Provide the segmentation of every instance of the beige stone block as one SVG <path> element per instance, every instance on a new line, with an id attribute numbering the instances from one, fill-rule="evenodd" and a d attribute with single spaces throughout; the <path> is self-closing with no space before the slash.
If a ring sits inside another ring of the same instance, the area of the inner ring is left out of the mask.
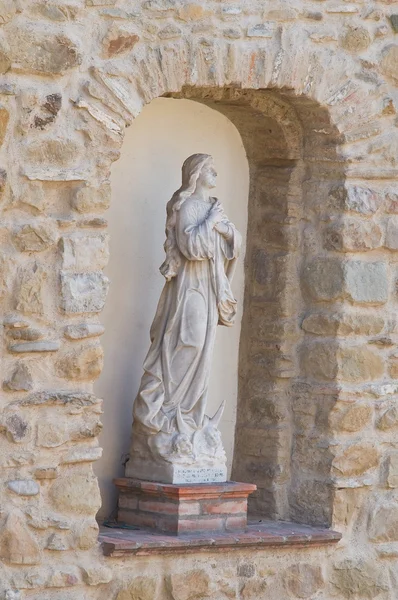
<path id="1" fill-rule="evenodd" d="M 136 31 L 132 31 L 124 27 L 118 25 L 114 25 L 109 30 L 103 40 L 103 49 L 105 57 L 112 58 L 110 57 L 118 56 L 131 51 L 139 40 L 140 39 Z"/>
<path id="2" fill-rule="evenodd" d="M 108 567 L 104 565 L 87 565 L 82 567 L 84 580 L 87 584 L 91 586 L 95 586 L 108 583 L 112 581 L 113 577 L 112 570 Z"/>
<path id="3" fill-rule="evenodd" d="M 80 381 L 96 379 L 101 373 L 103 366 L 103 351 L 102 347 L 98 345 L 81 347 L 68 353 L 63 354 L 56 363 L 56 371 L 59 376 L 66 379 L 71 379 Z"/>
<path id="4" fill-rule="evenodd" d="M 377 542 L 398 542 L 398 507 L 396 494 L 388 499 L 387 499 L 382 496 L 377 500 L 371 512 L 372 517 L 368 522 L 368 533 L 371 540 Z"/>
<path id="5" fill-rule="evenodd" d="M 347 557 L 335 562 L 333 568 L 330 578 L 332 585 L 339 591 L 343 598 L 350 599 L 356 596 L 364 599 L 373 600 L 383 592 L 388 591 L 389 586 L 381 566 L 377 561 L 367 558 L 362 557 L 357 555 L 354 557 Z"/>
<path id="6" fill-rule="evenodd" d="M 365 336 L 377 335 L 383 331 L 385 323 L 383 316 L 374 313 L 362 313 L 357 310 L 351 313 L 343 312 L 314 312 L 305 317 L 301 326 L 304 331 L 317 335 L 332 336 L 336 335 L 347 336 L 351 334 L 358 335 L 367 335 Z"/>
<path id="7" fill-rule="evenodd" d="M 20 19 L 16 25 L 8 30 L 7 40 L 10 46 L 12 61 L 16 68 L 33 73 L 52 75 L 60 75 L 72 68 L 81 64 L 82 58 L 78 45 L 65 32 L 45 27 L 38 23 Z"/>
<path id="8" fill-rule="evenodd" d="M 336 379 L 338 373 L 337 354 L 338 349 L 335 344 L 328 342 L 317 342 L 301 346 L 299 353 L 301 368 L 305 376 L 311 378 L 323 381 L 332 381 Z"/>
<path id="9" fill-rule="evenodd" d="M 394 406 L 389 408 L 382 414 L 377 422 L 377 427 L 384 431 L 398 426 L 398 408 Z"/>
<path id="10" fill-rule="evenodd" d="M 7 132 L 8 127 L 9 117 L 9 112 L 4 106 L 0 105 L 0 147 L 3 143 Z M 1 58 L 0 61 L 1 63 Z"/>
<path id="11" fill-rule="evenodd" d="M 393 488 L 398 488 L 398 452 L 393 452 L 388 456 L 387 461 L 387 483 L 388 487 Z"/>
<path id="12" fill-rule="evenodd" d="M 363 27 L 357 26 L 359 27 L 350 27 L 342 37 L 341 40 L 341 46 L 346 50 L 353 53 L 358 53 L 362 52 L 367 49 L 371 42 L 371 37 L 367 29 Z"/>
<path id="13" fill-rule="evenodd" d="M 35 139 L 28 143 L 25 150 L 27 160 L 31 162 L 36 168 L 41 166 L 47 169 L 52 166 L 59 167 L 68 167 L 77 163 L 82 153 L 83 147 L 74 139 L 66 136 L 64 137 L 50 137 Z"/>
<path id="14" fill-rule="evenodd" d="M 338 453 L 333 460 L 333 464 L 332 469 L 335 475 L 348 477 L 361 475 L 367 471 L 377 466 L 379 462 L 379 452 L 377 448 L 368 444 L 352 444 Z"/>
<path id="15" fill-rule="evenodd" d="M 324 585 L 324 580 L 322 574 L 321 566 L 314 565 L 307 563 L 298 563 L 286 569 L 283 576 L 286 589 L 296 598 L 312 598 Z"/>
<path id="16" fill-rule="evenodd" d="M 27 526 L 25 517 L 19 510 L 13 510 L 8 516 L 1 537 L 1 555 L 3 559 L 12 564 L 17 565 L 34 565 L 39 563 L 41 559 L 41 554 L 39 545 Z"/>
<path id="17" fill-rule="evenodd" d="M 75 233 L 62 238 L 60 243 L 62 255 L 62 265 L 65 270 L 83 271 L 98 270 L 103 269 L 107 264 L 109 260 L 109 234 L 87 235 L 79 233 Z"/>
<path id="18" fill-rule="evenodd" d="M 83 475 L 74 473 L 58 478 L 50 488 L 49 494 L 55 507 L 62 512 L 63 511 L 72 512 L 80 514 L 91 514 L 95 515 L 101 505 L 101 499 L 97 479 L 91 474 Z"/>
<path id="19" fill-rule="evenodd" d="M 380 65 L 381 69 L 384 74 L 388 77 L 390 77 L 397 81 L 398 81 L 398 45 L 391 44 L 383 49 Z"/>
<path id="20" fill-rule="evenodd" d="M 44 420 L 40 418 L 37 428 L 37 445 L 47 448 L 55 448 L 61 446 L 69 440 L 69 434 L 67 428 L 66 422 L 59 419 L 49 420 L 51 419 Z"/>
<path id="21" fill-rule="evenodd" d="M 37 252 L 45 250 L 55 244 L 58 238 L 58 229 L 53 221 L 48 219 L 49 220 L 36 220 L 23 225 L 16 230 L 13 237 L 15 244 L 20 251 L 25 252 Z"/>
<path id="22" fill-rule="evenodd" d="M 256 600 L 263 597 L 267 593 L 269 585 L 265 579 L 256 578 L 252 578 L 245 581 L 241 590 L 241 596 L 242 600 Z"/>
<path id="23" fill-rule="evenodd" d="M 97 188 L 92 186 L 86 185 L 78 189 L 72 201 L 72 207 L 77 211 L 81 213 L 87 213 L 107 210 L 110 206 L 111 192 L 110 184 L 106 183 Z"/>
<path id="24" fill-rule="evenodd" d="M 366 346 L 339 347 L 337 354 L 338 368 L 338 378 L 348 382 L 360 382 L 381 378 L 384 372 L 384 364 L 382 356 L 371 350 Z"/>
<path id="25" fill-rule="evenodd" d="M 330 226 L 325 230 L 324 237 L 324 246 L 326 250 L 349 251 L 355 252 L 369 250 L 377 248 L 381 246 L 382 231 L 378 224 L 370 221 L 355 219 L 346 219 L 341 223 Z"/>
<path id="26" fill-rule="evenodd" d="M 184 573 L 171 573 L 168 579 L 167 586 L 171 595 L 174 600 L 196 600 L 201 597 L 209 596 L 211 582 L 209 574 L 204 569 L 197 569 L 195 570 L 187 571 Z"/>
<path id="27" fill-rule="evenodd" d="M 72 314 L 75 313 L 96 313 L 101 311 L 104 307 L 109 285 L 109 280 L 102 272 L 82 273 L 71 273 L 63 272 L 61 275 L 61 307 L 64 312 Z"/>
<path id="28" fill-rule="evenodd" d="M 92 519 L 86 519 L 80 523 L 75 526 L 75 534 L 77 541 L 78 547 L 83 550 L 87 550 L 93 547 L 97 544 L 98 540 L 99 528 L 98 524 L 94 518 Z"/>
<path id="29" fill-rule="evenodd" d="M 348 294 L 353 301 L 361 303 L 382 304 L 388 300 L 388 273 L 387 264 L 383 262 L 348 261 L 344 266 L 345 276 L 345 287 Z"/>
<path id="30" fill-rule="evenodd" d="M 16 13 L 17 7 L 15 0 L 0 0 L 0 24 L 2 25 L 8 23 L 14 17 Z"/>
<path id="31" fill-rule="evenodd" d="M 32 263 L 24 267 L 23 267 L 18 270 L 17 279 L 19 286 L 16 298 L 16 309 L 24 313 L 31 314 L 42 314 L 44 310 L 43 297 L 43 286 L 47 276 L 47 274 L 43 267 L 37 263 Z"/>
<path id="32" fill-rule="evenodd" d="M 32 376 L 28 367 L 23 362 L 19 362 L 15 367 L 10 378 L 3 383 L 3 389 L 10 391 L 30 391 L 33 387 L 33 381 Z"/>
<path id="33" fill-rule="evenodd" d="M 328 301 L 340 298 L 343 292 L 344 280 L 343 264 L 341 260 L 337 258 L 324 258 L 320 257 L 313 260 L 303 267 L 303 285 L 305 290 L 311 298 L 317 301 Z"/>
<path id="34" fill-rule="evenodd" d="M 373 413 L 373 410 L 371 406 L 358 406 L 354 405 L 343 411 L 334 411 L 331 413 L 330 420 L 331 427 L 336 430 L 350 432 L 355 432 L 364 429 L 371 421 Z"/>

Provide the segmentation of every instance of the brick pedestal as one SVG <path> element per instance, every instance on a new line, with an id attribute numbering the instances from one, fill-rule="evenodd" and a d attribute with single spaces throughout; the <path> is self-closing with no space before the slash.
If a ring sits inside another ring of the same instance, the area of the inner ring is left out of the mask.
<path id="1" fill-rule="evenodd" d="M 249 494 L 256 490 L 256 485 L 232 482 L 205 484 L 189 484 L 181 485 L 156 483 L 127 478 L 121 478 L 114 481 L 119 491 L 119 500 L 118 521 L 128 524 L 161 532 L 166 532 L 175 534 L 230 531 L 244 531 L 247 525 L 247 501 Z"/>

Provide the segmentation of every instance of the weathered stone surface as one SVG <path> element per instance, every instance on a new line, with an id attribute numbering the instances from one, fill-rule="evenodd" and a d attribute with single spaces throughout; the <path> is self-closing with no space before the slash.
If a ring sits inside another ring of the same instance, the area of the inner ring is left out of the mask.
<path id="1" fill-rule="evenodd" d="M 387 222 L 386 226 L 386 230 L 385 239 L 384 245 L 391 250 L 398 250 L 398 217 L 390 217 Z"/>
<path id="2" fill-rule="evenodd" d="M 372 407 L 364 405 L 360 406 L 353 405 L 344 411 L 340 410 L 331 413 L 330 419 L 332 428 L 342 431 L 351 432 L 359 431 L 363 429 L 371 422 L 372 414 L 373 414 Z"/>
<path id="3" fill-rule="evenodd" d="M 360 313 L 361 312 L 350 313 L 344 312 L 340 313 L 336 312 L 316 312 L 310 314 L 304 318 L 301 326 L 304 331 L 317 335 L 331 336 L 336 335 L 347 336 L 351 334 L 369 336 L 378 334 L 382 332 L 385 324 L 383 317 L 376 314 Z"/>
<path id="4" fill-rule="evenodd" d="M 65 328 L 65 337 L 72 340 L 78 340 L 100 336 L 105 332 L 105 327 L 98 323 L 81 323 L 76 325 L 70 325 Z"/>
<path id="5" fill-rule="evenodd" d="M 103 351 L 100 345 L 96 345 L 94 346 L 90 346 L 82 347 L 66 354 L 62 355 L 57 362 L 56 366 L 57 374 L 61 377 L 68 379 L 72 379 L 80 381 L 96 379 L 101 373 L 103 366 Z"/>
<path id="6" fill-rule="evenodd" d="M 88 585 L 93 586 L 109 583 L 113 578 L 111 569 L 107 567 L 102 565 L 98 565 L 92 566 L 88 566 L 82 567 L 84 580 Z"/>
<path id="7" fill-rule="evenodd" d="M 273 24 L 267 23 L 259 23 L 248 27 L 247 32 L 248 37 L 271 38 L 275 35 L 275 28 Z"/>
<path id="8" fill-rule="evenodd" d="M 375 561 L 356 556 L 355 558 L 345 558 L 334 564 L 334 569 L 331 575 L 331 582 L 339 591 L 344 597 L 348 599 L 356 596 L 360 598 L 373 599 L 377 597 L 382 591 L 388 590 L 388 585 L 379 566 Z"/>
<path id="9" fill-rule="evenodd" d="M 377 422 L 377 427 L 382 430 L 387 430 L 398 426 L 398 408 L 394 406 L 386 410 L 381 416 Z"/>
<path id="10" fill-rule="evenodd" d="M 343 264 L 340 259 L 332 258 L 317 258 L 305 266 L 303 272 L 303 284 L 307 293 L 315 300 L 320 301 L 328 301 L 339 298 L 343 291 L 344 275 L 343 268 Z"/>
<path id="11" fill-rule="evenodd" d="M 388 298 L 388 286 L 387 267 L 385 263 L 381 262 L 348 261 L 345 265 L 345 274 L 346 288 L 347 292 L 353 301 L 363 303 L 373 303 L 371 304 L 385 303 Z"/>
<path id="12" fill-rule="evenodd" d="M 30 428 L 28 422 L 19 414 L 15 413 L 8 416 L 5 420 L 3 425 L 8 439 L 13 442 L 18 443 L 27 441 L 30 436 Z"/>
<path id="13" fill-rule="evenodd" d="M 19 228 L 17 230 L 14 235 L 14 240 L 15 244 L 20 251 L 27 252 L 37 252 L 45 250 L 54 244 L 57 240 L 58 235 L 57 228 L 54 223 L 50 220 L 45 221 L 41 220 L 26 224 Z"/>
<path id="14" fill-rule="evenodd" d="M 34 72 L 41 74 L 54 75 L 61 75 L 70 69 L 80 65 L 82 60 L 79 47 L 66 33 L 55 33 L 39 26 L 32 22 L 23 21 L 19 21 L 17 26 L 10 30 L 7 38 L 10 45 L 13 64 L 23 71 Z"/>
<path id="15" fill-rule="evenodd" d="M 41 480 L 49 480 L 56 479 L 59 475 L 59 471 L 58 467 L 40 467 L 35 470 L 34 475 L 36 479 Z"/>
<path id="16" fill-rule="evenodd" d="M 345 200 L 345 208 L 350 211 L 357 212 L 364 215 L 373 215 L 379 208 L 383 201 L 382 195 L 377 193 L 376 191 L 366 187 L 358 186 L 348 186 L 346 191 Z"/>
<path id="17" fill-rule="evenodd" d="M 331 343 L 318 342 L 310 345 L 303 345 L 300 350 L 300 362 L 303 373 L 308 377 L 324 381 L 330 381 L 335 379 L 338 373 L 337 354 L 337 346 Z"/>
<path id="18" fill-rule="evenodd" d="M 110 206 L 111 192 L 110 184 L 106 183 L 97 188 L 87 185 L 77 190 L 72 202 L 72 207 L 77 211 L 81 213 L 87 213 L 107 210 Z"/>
<path id="19" fill-rule="evenodd" d="M 38 495 L 40 491 L 40 487 L 38 483 L 33 480 L 24 479 L 22 480 L 15 480 L 7 482 L 7 487 L 16 494 L 22 496 L 33 496 Z"/>
<path id="20" fill-rule="evenodd" d="M 4 530 L 2 534 L 1 545 L 2 546 L 1 553 L 3 559 L 12 564 L 19 565 L 34 565 L 39 563 L 41 558 L 39 545 L 26 526 L 23 514 L 19 511 L 14 510 L 8 515 Z"/>
<path id="21" fill-rule="evenodd" d="M 1 147 L 3 143 L 7 132 L 9 119 L 9 112 L 4 106 L 0 105 L 0 145 Z"/>
<path id="22" fill-rule="evenodd" d="M 53 448 L 58 447 L 67 442 L 69 438 L 69 434 L 67 429 L 66 422 L 61 420 L 57 421 L 49 420 L 40 420 L 37 429 L 37 445 L 47 448 Z"/>
<path id="23" fill-rule="evenodd" d="M 17 278 L 19 286 L 16 305 L 16 309 L 27 314 L 42 314 L 44 309 L 43 300 L 43 285 L 47 277 L 47 274 L 43 267 L 37 263 L 32 263 L 18 270 Z"/>
<path id="24" fill-rule="evenodd" d="M 33 380 L 29 368 L 23 362 L 19 362 L 16 366 L 10 378 L 3 383 L 3 389 L 10 391 L 30 391 L 33 387 Z"/>
<path id="25" fill-rule="evenodd" d="M 64 537 L 58 534 L 54 533 L 52 533 L 47 540 L 46 549 L 54 551 L 65 551 L 69 549 L 69 545 Z"/>
<path id="26" fill-rule="evenodd" d="M 11 63 L 10 52 L 8 45 L 5 44 L 3 40 L 0 40 L 0 74 L 4 74 L 8 71 L 9 71 L 11 67 Z"/>
<path id="27" fill-rule="evenodd" d="M 368 533 L 371 540 L 377 542 L 385 542 L 398 541 L 398 512 L 397 497 L 394 495 L 388 498 L 384 498 L 382 495 L 377 501 L 371 512 L 372 517 L 368 520 Z"/>
<path id="28" fill-rule="evenodd" d="M 61 308 L 67 313 L 93 313 L 100 312 L 104 306 L 109 286 L 109 279 L 101 272 L 95 272 L 91 273 L 74 274 L 66 273 L 61 273 L 61 279 L 62 299 Z"/>
<path id="29" fill-rule="evenodd" d="M 70 464 L 88 462 L 93 462 L 100 459 L 102 455 L 102 448 L 98 447 L 83 448 L 77 447 L 66 452 L 63 456 L 61 462 L 63 464 Z"/>
<path id="30" fill-rule="evenodd" d="M 324 239 L 324 247 L 329 250 L 346 251 L 363 251 L 378 248 L 381 244 L 382 233 L 378 224 L 370 221 L 355 219 L 346 219 L 341 223 L 332 225 L 326 229 Z"/>
<path id="31" fill-rule="evenodd" d="M 0 0 L 0 25 L 5 24 L 12 20 L 16 13 L 17 7 L 15 0 Z"/>
<path id="32" fill-rule="evenodd" d="M 95 395 L 88 392 L 49 391 L 45 391 L 43 392 L 35 392 L 20 400 L 15 401 L 12 405 L 19 406 L 41 406 L 62 405 L 74 407 L 91 407 L 101 403 L 101 401 Z"/>
<path id="33" fill-rule="evenodd" d="M 42 139 L 40 138 L 29 143 L 26 147 L 26 158 L 37 167 L 43 166 L 44 170 L 52 167 L 61 168 L 69 167 L 75 164 L 79 159 L 81 155 L 82 149 L 80 145 L 75 139 L 67 137 L 62 138 L 56 137 L 47 137 Z"/>
<path id="34" fill-rule="evenodd" d="M 310 598 L 323 587 L 324 582 L 320 566 L 317 566 L 306 563 L 299 563 L 286 569 L 284 576 L 284 583 L 286 588 L 294 597 L 301 598 Z"/>
<path id="35" fill-rule="evenodd" d="M 118 26 L 112 26 L 103 40 L 103 48 L 105 57 L 109 58 L 123 54 L 132 50 L 139 40 L 139 37 L 136 32 L 133 32 L 125 28 Z"/>
<path id="36" fill-rule="evenodd" d="M 36 341 L 41 339 L 44 337 L 44 333 L 42 331 L 28 327 L 22 328 L 13 328 L 9 330 L 8 335 L 11 339 L 15 340 L 28 341 Z"/>
<path id="37" fill-rule="evenodd" d="M 83 514 L 95 514 L 101 506 L 101 499 L 97 479 L 92 475 L 81 475 L 75 474 L 73 477 L 65 476 L 58 478 L 50 488 L 50 496 L 56 508 L 62 511 L 70 511 Z"/>
<path id="38" fill-rule="evenodd" d="M 396 379 L 398 378 L 398 354 L 397 352 L 390 355 L 389 360 L 389 373 L 391 377 L 391 378 Z"/>
<path id="39" fill-rule="evenodd" d="M 210 589 L 210 578 L 207 572 L 201 569 L 197 569 L 183 573 L 171 573 L 168 579 L 168 588 L 173 599 L 174 600 L 198 600 L 209 595 Z"/>
<path id="40" fill-rule="evenodd" d="M 397 81 L 398 81 L 398 45 L 390 45 L 383 50 L 382 57 L 380 64 L 381 69 L 384 74 L 388 77 L 390 77 Z"/>
<path id="41" fill-rule="evenodd" d="M 97 544 L 99 528 L 97 523 L 94 518 L 92 519 L 85 519 L 82 523 L 77 526 L 76 535 L 77 543 L 79 548 L 83 550 L 87 550 L 93 547 Z"/>
<path id="42" fill-rule="evenodd" d="M 368 444 L 352 444 L 336 456 L 333 461 L 333 465 L 332 469 L 335 475 L 347 477 L 361 475 L 367 471 L 377 466 L 379 462 L 379 452 L 377 448 Z"/>
<path id="43" fill-rule="evenodd" d="M 371 37 L 367 29 L 363 27 L 350 27 L 346 32 L 341 39 L 341 43 L 342 47 L 350 52 L 355 53 L 363 52 L 370 45 L 371 41 Z"/>
<path id="44" fill-rule="evenodd" d="M 345 347 L 340 347 L 337 353 L 337 358 L 339 367 L 338 372 L 339 379 L 350 382 L 358 382 L 367 381 L 380 378 L 384 372 L 384 363 L 381 355 L 374 352 L 366 346 L 349 346 Z"/>
<path id="45" fill-rule="evenodd" d="M 398 452 L 394 452 L 389 455 L 387 459 L 386 470 L 387 470 L 386 477 L 388 487 L 393 488 L 398 488 Z"/>
<path id="46" fill-rule="evenodd" d="M 19 353 L 17 354 L 26 353 L 54 352 L 59 350 L 60 346 L 59 342 L 51 341 L 44 341 L 29 342 L 14 344 L 9 345 L 9 351 L 13 353 Z"/>
<path id="47" fill-rule="evenodd" d="M 266 579 L 254 578 L 245 581 L 241 590 L 241 596 L 242 600 L 256 600 L 263 597 L 267 592 L 268 585 Z"/>
<path id="48" fill-rule="evenodd" d="M 108 234 L 90 235 L 86 235 L 77 233 L 61 238 L 61 246 L 63 266 L 64 270 L 70 270 L 81 271 L 97 269 L 99 270 L 103 268 L 107 265 L 109 258 L 109 246 L 108 242 L 109 238 Z"/>

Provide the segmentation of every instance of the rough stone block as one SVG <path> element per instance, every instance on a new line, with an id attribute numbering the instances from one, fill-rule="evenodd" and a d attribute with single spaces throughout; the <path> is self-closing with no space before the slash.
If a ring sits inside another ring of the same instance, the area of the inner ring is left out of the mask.
<path id="1" fill-rule="evenodd" d="M 372 517 L 368 523 L 368 532 L 370 540 L 377 542 L 398 542 L 398 508 L 396 494 L 388 499 L 386 499 L 382 496 L 377 500 L 375 505 L 372 509 Z"/>
<path id="2" fill-rule="evenodd" d="M 101 270 L 107 265 L 109 258 L 109 236 L 106 234 L 90 235 L 75 233 L 68 236 L 64 236 L 61 240 L 62 262 L 63 269 L 67 270 L 82 271 L 96 269 Z"/>
<path id="3" fill-rule="evenodd" d="M 39 252 L 47 249 L 55 243 L 58 237 L 57 228 L 51 220 L 38 220 L 21 226 L 14 234 L 14 240 L 15 244 L 20 251 L 27 252 Z"/>
<path id="4" fill-rule="evenodd" d="M 382 234 L 380 227 L 377 224 L 370 221 L 362 221 L 358 219 L 346 219 L 341 223 L 332 225 L 325 230 L 324 241 L 324 247 L 329 250 L 346 251 L 364 251 L 374 249 L 380 247 Z"/>
<path id="5" fill-rule="evenodd" d="M 357 335 L 376 335 L 382 332 L 385 324 L 383 317 L 376 314 L 360 313 L 356 311 L 355 313 L 337 312 L 317 312 L 310 314 L 304 318 L 301 326 L 304 331 L 317 335 L 324 336 L 332 336 L 336 335 L 347 336 L 352 334 Z"/>
<path id="6" fill-rule="evenodd" d="M 298 563 L 287 568 L 283 575 L 285 588 L 296 598 L 312 598 L 318 591 L 324 587 L 324 579 L 323 579 L 321 567 L 316 565 L 312 565 L 308 563 Z"/>
<path id="7" fill-rule="evenodd" d="M 103 351 L 101 346 L 97 345 L 85 346 L 63 354 L 56 363 L 56 369 L 57 373 L 60 377 L 79 381 L 94 380 L 100 375 L 103 367 Z"/>
<path id="8" fill-rule="evenodd" d="M 43 298 L 43 285 L 47 277 L 47 274 L 43 267 L 37 263 L 33 263 L 18 269 L 17 281 L 18 279 L 19 287 L 16 305 L 16 309 L 24 313 L 31 314 L 42 314 L 44 309 Z"/>
<path id="9" fill-rule="evenodd" d="M 101 272 L 95 272 L 91 273 L 61 273 L 61 283 L 62 297 L 61 308 L 67 313 L 93 313 L 100 312 L 104 307 L 109 285 L 109 279 Z"/>
<path id="10" fill-rule="evenodd" d="M 50 488 L 50 496 L 56 508 L 61 511 L 73 512 L 81 514 L 91 514 L 95 515 L 101 505 L 101 500 L 97 478 L 90 474 L 85 475 L 75 474 L 72 476 L 67 475 L 58 478 Z"/>
<path id="11" fill-rule="evenodd" d="M 86 185 L 78 189 L 72 201 L 72 207 L 77 211 L 81 213 L 87 213 L 106 210 L 110 207 L 111 191 L 110 184 L 104 184 L 97 188 L 92 186 Z"/>
<path id="12" fill-rule="evenodd" d="M 350 599 L 355 596 L 369 600 L 372 600 L 384 592 L 388 591 L 389 587 L 383 571 L 377 561 L 366 559 L 360 556 L 354 558 L 349 556 L 335 563 L 331 576 L 331 582 L 336 589 L 342 594 L 343 598 Z"/>
<path id="13" fill-rule="evenodd" d="M 9 30 L 7 39 L 11 49 L 11 56 L 13 64 L 22 70 L 40 74 L 55 75 L 60 75 L 64 73 L 68 70 L 81 64 L 82 59 L 80 50 L 75 42 L 63 32 L 61 33 L 57 30 L 52 31 L 48 28 L 43 28 L 33 22 L 24 21 L 20 21 L 18 25 Z"/>
<path id="14" fill-rule="evenodd" d="M 300 350 L 300 364 L 304 375 L 309 378 L 312 378 L 323 381 L 331 381 L 336 379 L 338 373 L 337 354 L 338 347 L 334 343 L 315 342 L 315 343 L 303 345 Z"/>
<path id="15" fill-rule="evenodd" d="M 344 381 L 361 383 L 363 381 L 367 381 L 380 378 L 384 372 L 384 362 L 381 355 L 371 350 L 366 346 L 348 346 L 339 348 L 337 353 L 338 369 L 338 378 Z"/>
<path id="16" fill-rule="evenodd" d="M 340 476 L 348 477 L 361 475 L 367 471 L 377 466 L 379 462 L 379 452 L 376 447 L 368 444 L 352 444 L 336 455 L 333 461 L 332 471 L 335 475 Z"/>
<path id="17" fill-rule="evenodd" d="M 316 301 L 330 301 L 338 298 L 343 294 L 344 276 L 343 264 L 340 259 L 334 258 L 324 258 L 318 257 L 304 267 L 303 274 L 303 284 L 308 294 Z"/>
<path id="18" fill-rule="evenodd" d="M 393 452 L 388 456 L 387 463 L 387 483 L 388 487 L 393 488 L 398 488 L 398 452 Z"/>
<path id="19" fill-rule="evenodd" d="M 384 48 L 382 54 L 382 58 L 380 64 L 382 72 L 388 77 L 398 81 L 398 45 L 389 45 Z"/>
<path id="20" fill-rule="evenodd" d="M 344 266 L 346 291 L 354 302 L 378 304 L 387 302 L 388 297 L 388 282 L 387 267 L 386 263 L 381 262 L 348 261 Z"/>
<path id="21" fill-rule="evenodd" d="M 382 195 L 375 191 L 369 188 L 360 186 L 348 186 L 346 190 L 345 199 L 345 208 L 349 211 L 357 212 L 364 215 L 373 215 L 379 208 L 383 201 Z"/>
<path id="22" fill-rule="evenodd" d="M 398 250 L 398 217 L 390 217 L 387 222 L 386 229 L 385 240 L 384 245 L 391 250 Z"/>

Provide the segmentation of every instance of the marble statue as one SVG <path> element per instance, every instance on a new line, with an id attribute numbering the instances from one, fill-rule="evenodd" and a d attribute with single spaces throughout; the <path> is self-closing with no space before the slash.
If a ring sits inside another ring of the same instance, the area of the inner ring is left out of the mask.
<path id="1" fill-rule="evenodd" d="M 220 407 L 212 418 L 205 415 L 210 372 L 217 325 L 233 326 L 237 306 L 230 286 L 241 244 L 241 236 L 225 213 L 219 200 L 210 196 L 210 191 L 215 187 L 217 175 L 211 155 L 195 154 L 186 159 L 182 168 L 182 184 L 167 205 L 165 253 L 167 258 L 159 269 L 166 280 L 150 331 L 151 346 L 144 362 L 144 372 L 133 409 L 133 427 L 130 459 L 127 465 L 126 476 L 166 483 L 190 483 L 226 481 L 226 458 L 218 426 L 223 411 L 225 399 L 220 403 Z"/>

